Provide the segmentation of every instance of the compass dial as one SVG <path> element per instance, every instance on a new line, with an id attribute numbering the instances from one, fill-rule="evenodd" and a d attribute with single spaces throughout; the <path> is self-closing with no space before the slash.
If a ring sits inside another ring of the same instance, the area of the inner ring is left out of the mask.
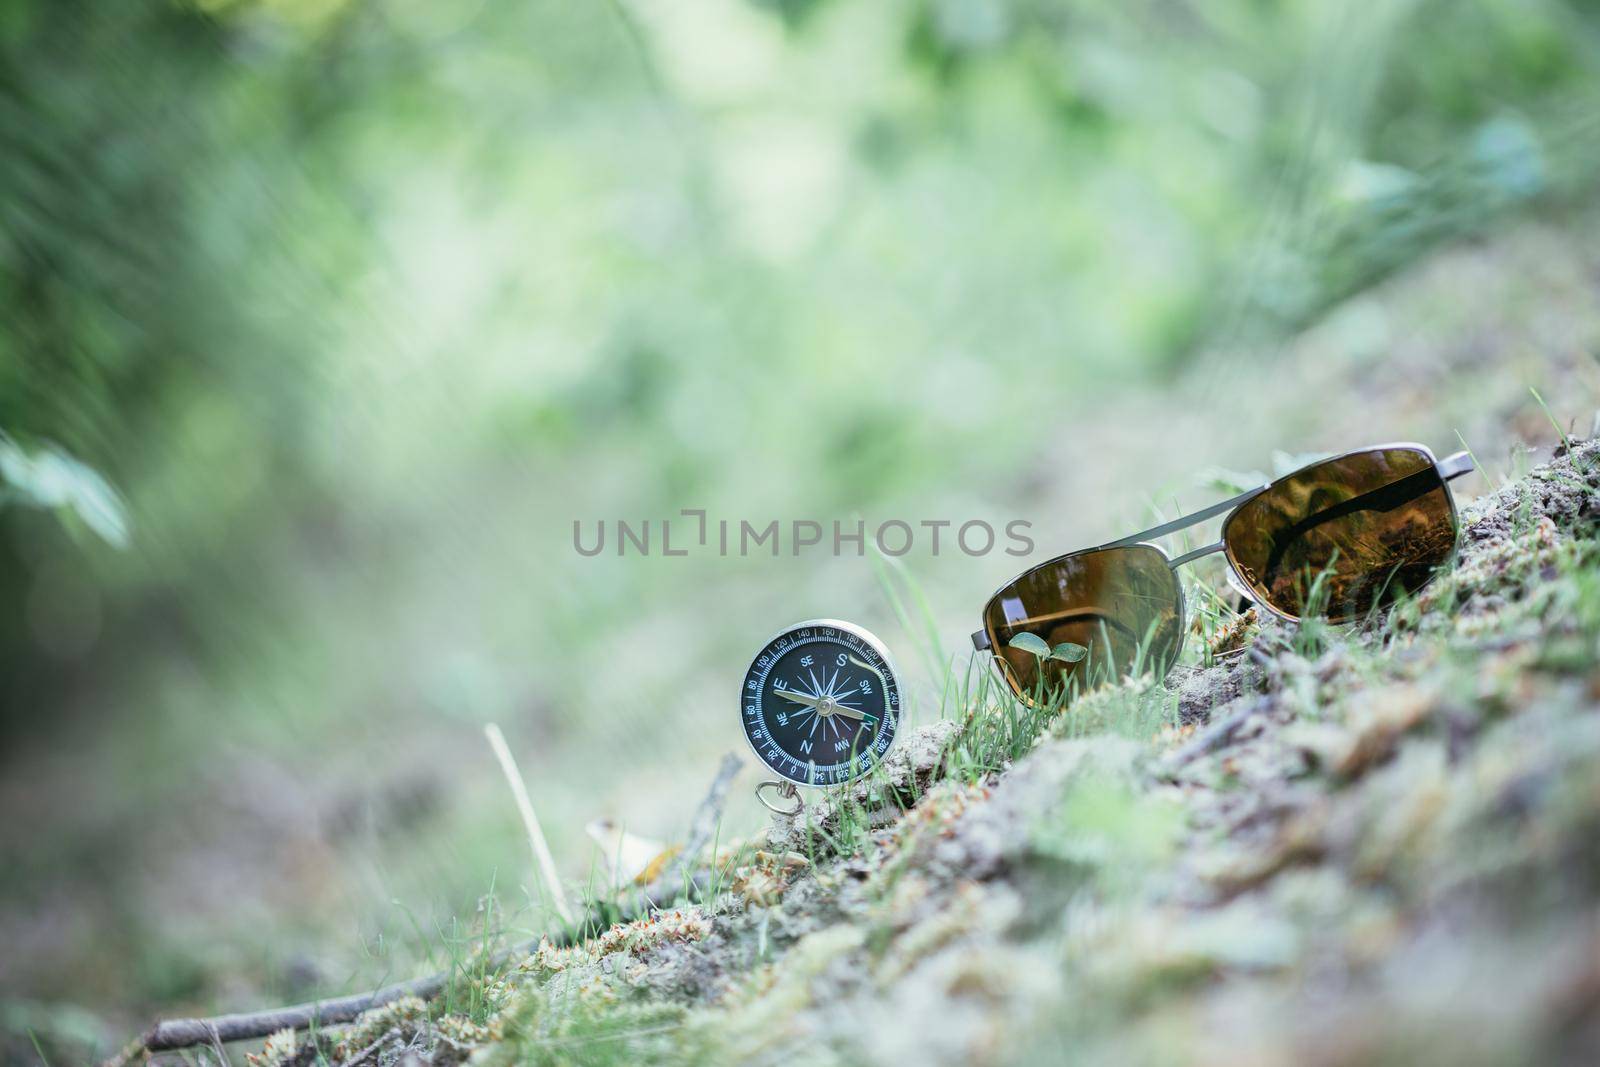
<path id="1" fill-rule="evenodd" d="M 787 780 L 806 785 L 829 785 L 849 780 L 872 770 L 893 743 L 900 706 L 898 688 L 886 650 L 869 632 L 836 620 L 816 620 L 792 626 L 769 641 L 750 665 L 741 694 L 743 729 L 755 753 L 769 768 Z"/>

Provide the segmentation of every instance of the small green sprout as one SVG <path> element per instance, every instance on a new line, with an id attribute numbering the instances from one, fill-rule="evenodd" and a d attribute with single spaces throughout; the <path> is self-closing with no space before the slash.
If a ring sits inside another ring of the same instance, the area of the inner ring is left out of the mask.
<path id="1" fill-rule="evenodd" d="M 1082 661 L 1089 654 L 1086 646 L 1068 642 L 1064 642 L 1054 646 L 1050 651 L 1048 658 L 1068 663 L 1074 663 Z"/>
<path id="2" fill-rule="evenodd" d="M 1052 647 L 1035 634 L 1022 632 L 1010 639 L 1007 645 L 1029 653 L 1042 660 L 1054 660 L 1066 663 L 1076 663 L 1081 661 L 1087 656 L 1088 650 L 1085 646 L 1070 642 L 1063 642 Z"/>

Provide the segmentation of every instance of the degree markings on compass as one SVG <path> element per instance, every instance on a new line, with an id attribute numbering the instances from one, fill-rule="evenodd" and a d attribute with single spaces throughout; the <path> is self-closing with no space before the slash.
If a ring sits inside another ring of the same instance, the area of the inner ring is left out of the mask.
<path id="1" fill-rule="evenodd" d="M 873 754 L 881 756 L 892 739 L 890 729 L 898 701 L 897 687 L 875 665 L 885 662 L 854 633 L 829 627 L 779 636 L 758 659 L 745 688 L 755 690 L 758 706 L 750 709 L 746 725 L 753 741 L 774 750 L 769 764 L 806 772 L 806 780 L 815 785 L 842 781 L 869 768 Z M 769 694 L 803 696 L 807 706 L 788 710 L 786 724 L 796 742 L 816 744 L 818 735 L 829 742 L 834 759 L 821 765 L 806 749 L 797 747 L 797 755 L 786 751 L 773 735 L 769 709 L 759 708 L 759 693 L 764 687 Z M 865 708 L 880 699 L 876 685 L 863 692 L 848 663 L 880 678 L 884 708 L 870 713 Z M 814 644 L 839 646 L 826 652 L 831 659 L 817 665 L 815 649 L 800 647 Z M 826 698 L 836 714 L 823 714 L 814 704 Z M 787 665 L 797 672 L 797 678 L 781 678 L 777 673 Z M 792 665 L 788 661 L 790 652 L 795 652 Z M 818 721 L 827 720 L 819 731 Z"/>

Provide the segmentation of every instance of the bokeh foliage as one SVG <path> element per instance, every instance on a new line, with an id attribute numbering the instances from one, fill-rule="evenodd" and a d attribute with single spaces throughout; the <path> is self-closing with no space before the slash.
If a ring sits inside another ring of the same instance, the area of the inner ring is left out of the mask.
<path id="1" fill-rule="evenodd" d="M 392 506 L 410 463 L 466 463 L 500 448 L 556 456 L 605 436 L 678 436 L 647 472 L 673 496 L 725 478 L 734 451 L 788 474 L 766 428 L 773 380 L 802 379 L 790 402 L 849 392 L 812 430 L 849 498 L 922 476 L 987 425 L 972 412 L 966 437 L 887 400 L 906 378 L 1022 373 L 1065 387 L 1088 373 L 1156 372 L 1226 335 L 1288 327 L 1444 238 L 1475 230 L 1507 206 L 1581 187 L 1590 171 L 1595 29 L 1583 4 L 1486 2 L 1137 4 L 927 0 L 856 10 L 822 1 L 733 5 L 426 4 L 414 2 L 23 3 L 5 13 L 4 285 L 7 327 L 0 339 L 0 427 L 22 442 L 55 442 L 130 492 L 141 534 L 134 560 L 97 564 L 116 585 L 103 624 L 126 634 L 158 622 L 199 638 L 262 592 L 238 575 L 342 513 Z M 412 374 L 472 412 L 465 441 L 438 442 L 420 416 L 402 430 L 349 425 Z M 49 547 L 21 549 L 31 518 L 7 518 L 4 617 L 10 680 L 34 673 L 23 606 Z M 694 413 L 710 409 L 722 433 L 688 433 Z"/>
<path id="2" fill-rule="evenodd" d="M 113 838 L 111 808 L 173 810 L 226 736 L 322 782 L 352 773 L 337 752 L 438 714 L 523 719 L 552 757 L 585 758 L 654 725 L 584 721 L 584 702 L 689 673 L 657 638 L 655 658 L 617 670 L 613 642 L 660 635 L 660 605 L 722 606 L 749 573 L 575 568 L 566 546 L 571 518 L 668 513 L 698 503 L 755 514 L 826 515 L 1012 479 L 1034 428 L 1054 425 L 1065 400 L 1112 403 L 1125 386 L 1158 386 L 1222 350 L 1270 354 L 1274 341 L 1444 242 L 1477 235 L 1509 213 L 1587 199 L 1599 154 L 1600 12 L 1577 0 L 1224 0 L 1217 2 L 1042 0 L 463 2 L 413 0 L 11 0 L 0 14 L 0 415 L 8 506 L 0 508 L 0 729 L 21 759 L 94 747 L 81 820 Z M 31 852 L 7 889 L 32 900 L 88 867 L 92 846 Z M 208 997 L 202 973 L 175 965 L 124 997 Z M 735 656 L 750 636 L 728 621 L 696 648 Z M 88 516 L 125 511 L 125 548 Z M 748 599 L 762 618 L 785 609 L 771 589 Z M 40 987 L 54 996 L 77 974 L 67 964 Z M 54 457 L 55 493 L 40 489 L 40 457 Z M 130 932 L 127 957 L 160 957 Z"/>

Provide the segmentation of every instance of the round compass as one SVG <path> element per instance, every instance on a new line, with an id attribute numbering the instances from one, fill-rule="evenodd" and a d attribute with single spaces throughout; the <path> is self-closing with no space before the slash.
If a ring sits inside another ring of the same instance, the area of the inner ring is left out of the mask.
<path id="1" fill-rule="evenodd" d="M 802 785 L 824 786 L 848 781 L 873 769 L 893 744 L 900 707 L 898 686 L 886 648 L 869 632 L 838 620 L 812 620 L 789 627 L 767 642 L 749 667 L 741 693 L 743 731 L 759 759 L 784 780 Z"/>

